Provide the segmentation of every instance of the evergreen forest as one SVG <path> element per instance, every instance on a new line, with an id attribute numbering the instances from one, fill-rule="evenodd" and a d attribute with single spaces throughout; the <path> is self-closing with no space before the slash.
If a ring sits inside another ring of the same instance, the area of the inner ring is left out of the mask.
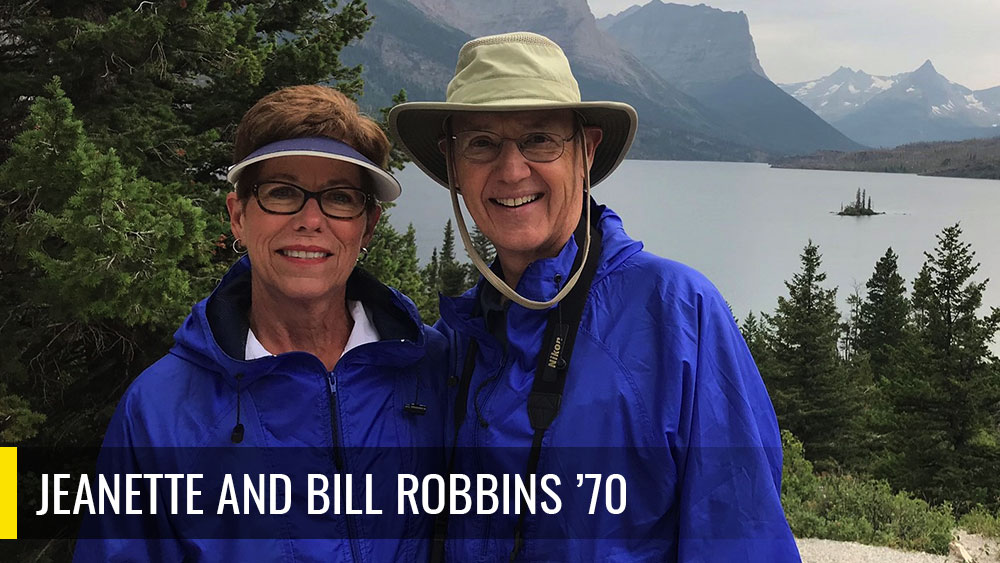
<path id="1" fill-rule="evenodd" d="M 359 68 L 342 65 L 339 50 L 361 37 L 374 20 L 363 1 L 303 0 L 96 0 L 84 3 L 37 0 L 0 5 L 0 289 L 0 445 L 71 447 L 99 446 L 109 419 L 128 383 L 170 348 L 173 333 L 196 302 L 206 297 L 235 259 L 224 200 L 233 132 L 241 116 L 259 97 L 287 85 L 327 82 L 357 100 L 363 90 Z M 859 540 L 940 552 L 958 518 L 972 514 L 985 526 L 995 525 L 1000 495 L 1000 364 L 989 348 L 1000 326 L 1000 312 L 981 307 L 988 281 L 977 276 L 978 262 L 959 225 L 952 225 L 930 242 L 918 277 L 902 279 L 891 247 L 875 265 L 864 290 L 848 297 L 849 311 L 838 311 L 835 287 L 827 287 L 820 249 L 809 241 L 774 310 L 748 314 L 739 324 L 771 394 L 786 441 L 785 507 L 796 534 Z M 443 226 L 442 241 L 426 265 L 418 262 L 414 228 L 399 233 L 382 217 L 365 268 L 413 298 L 428 324 L 437 319 L 437 294 L 458 295 L 478 281 L 478 272 L 467 263 L 450 221 Z M 66 560 L 71 542 L 24 542 L 15 548 L 15 559 Z M 488 262 L 495 256 L 487 238 L 474 230 L 473 243 Z M 859 507 L 831 506 L 830 498 L 853 499 Z M 836 511 L 874 514 L 862 523 Z M 402 154 L 395 151 L 394 166 L 402 167 Z"/>

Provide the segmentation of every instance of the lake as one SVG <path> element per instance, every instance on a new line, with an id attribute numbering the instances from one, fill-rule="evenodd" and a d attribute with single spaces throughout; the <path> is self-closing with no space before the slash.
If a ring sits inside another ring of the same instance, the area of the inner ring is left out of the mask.
<path id="1" fill-rule="evenodd" d="M 623 219 L 626 231 L 653 253 L 686 263 L 702 272 L 715 283 L 740 319 L 749 311 L 773 312 L 779 295 L 788 295 L 783 282 L 800 270 L 800 252 L 809 239 L 819 245 L 828 287 L 837 286 L 842 312 L 846 312 L 845 299 L 857 286 L 863 294 L 876 262 L 890 245 L 899 256 L 900 273 L 911 284 L 924 261 L 923 251 L 931 251 L 942 228 L 960 221 L 965 241 L 971 243 L 981 267 L 975 279 L 992 278 L 983 300 L 986 305 L 1000 307 L 1000 253 L 994 248 L 1000 241 L 1000 181 L 929 177 L 910 175 L 857 172 L 775 169 L 765 164 L 745 163 L 626 160 L 606 181 L 594 188 L 595 199 L 615 210 Z M 425 264 L 435 246 L 440 248 L 444 224 L 452 216 L 449 192 L 431 181 L 412 163 L 397 175 L 405 189 L 397 207 L 391 210 L 391 223 L 402 231 L 410 221 L 415 226 L 421 264 Z M 870 217 L 843 217 L 836 215 L 842 204 L 853 202 L 857 188 L 866 189 L 875 209 L 887 214 Z M 456 252 L 464 259 L 464 250 L 456 233 Z"/>

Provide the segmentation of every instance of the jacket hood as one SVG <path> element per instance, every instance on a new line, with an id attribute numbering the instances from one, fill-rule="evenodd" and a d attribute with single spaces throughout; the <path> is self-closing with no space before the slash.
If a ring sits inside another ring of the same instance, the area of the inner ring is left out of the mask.
<path id="1" fill-rule="evenodd" d="M 246 385 L 289 361 L 300 362 L 314 368 L 319 359 L 307 352 L 293 352 L 246 361 L 244 357 L 251 302 L 252 273 L 249 258 L 245 256 L 230 268 L 211 295 L 194 306 L 191 313 L 174 335 L 175 344 L 171 350 L 172 354 L 222 375 L 234 387 L 236 374 L 242 374 L 241 385 Z M 382 341 L 392 340 L 401 344 L 392 348 L 392 353 L 375 353 L 363 345 L 350 351 L 342 360 L 360 364 L 395 366 L 407 365 L 421 359 L 426 343 L 424 327 L 414 304 L 400 292 L 386 286 L 360 268 L 355 268 L 347 282 L 347 299 L 361 301 L 370 314 Z"/>
<path id="2" fill-rule="evenodd" d="M 517 284 L 517 292 L 529 299 L 544 301 L 554 298 L 564 283 L 572 274 L 573 263 L 579 248 L 572 235 L 555 257 L 538 260 L 528 265 Z M 643 249 L 642 243 L 632 239 L 626 234 L 620 217 L 606 205 L 599 205 L 591 199 L 591 212 L 600 228 L 603 245 L 600 260 L 592 285 L 596 285 L 629 258 Z M 479 314 L 478 301 L 485 282 L 482 277 L 477 285 L 462 295 L 454 298 L 441 296 L 441 315 L 454 327 L 456 322 L 466 324 Z M 485 328 L 469 326 L 473 333 Z M 521 307 L 515 303 L 511 303 L 510 307 Z"/>

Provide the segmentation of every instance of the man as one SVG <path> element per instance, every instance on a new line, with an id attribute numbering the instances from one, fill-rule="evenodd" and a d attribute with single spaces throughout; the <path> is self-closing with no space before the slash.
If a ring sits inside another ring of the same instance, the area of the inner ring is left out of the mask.
<path id="1" fill-rule="evenodd" d="M 457 500 L 448 519 L 439 519 L 439 537 L 447 529 L 446 557 L 453 561 L 493 561 L 507 557 L 532 561 L 798 561 L 798 554 L 780 504 L 781 450 L 775 415 L 760 376 L 724 300 L 703 276 L 680 264 L 650 254 L 626 235 L 618 216 L 589 199 L 590 187 L 606 178 L 623 159 L 634 137 L 637 117 L 630 105 L 612 102 L 583 102 L 562 49 L 543 36 L 520 32 L 476 39 L 464 45 L 444 103 L 405 103 L 391 110 L 391 130 L 422 170 L 451 191 L 459 231 L 484 279 L 462 297 L 442 298 L 440 326 L 452 341 L 457 369 L 451 381 L 456 403 L 454 473 L 497 475 L 497 498 L 515 505 L 501 508 L 479 501 L 467 513 Z M 494 243 L 498 257 L 490 270 L 473 250 L 458 203 L 459 191 L 476 225 Z M 524 492 L 549 473 L 561 476 L 554 495 L 532 495 Z M 522 491 L 500 478 L 503 474 L 524 484 Z M 473 490 L 491 486 L 472 479 Z"/>

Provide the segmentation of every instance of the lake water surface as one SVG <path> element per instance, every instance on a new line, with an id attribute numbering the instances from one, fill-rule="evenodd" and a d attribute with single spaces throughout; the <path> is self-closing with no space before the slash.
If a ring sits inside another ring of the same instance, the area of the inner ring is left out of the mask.
<path id="1" fill-rule="evenodd" d="M 788 295 L 783 282 L 800 270 L 800 252 L 809 239 L 820 245 L 828 287 L 837 286 L 842 312 L 846 310 L 844 301 L 857 285 L 862 293 L 876 262 L 890 245 L 899 256 L 900 273 L 910 284 L 936 242 L 935 235 L 945 227 L 959 222 L 981 265 L 977 279 L 991 278 L 983 300 L 987 306 L 1000 306 L 1000 181 L 926 177 L 911 175 L 856 172 L 773 169 L 766 164 L 629 160 L 593 191 L 596 200 L 611 207 L 622 217 L 628 234 L 644 242 L 647 251 L 689 264 L 711 278 L 742 320 L 748 311 L 773 312 L 778 295 Z M 440 247 L 444 222 L 452 216 L 449 192 L 431 181 L 412 163 L 398 175 L 405 192 L 391 212 L 391 223 L 400 230 L 412 221 L 416 229 L 421 264 L 426 263 L 433 247 Z M 835 214 L 842 205 L 853 201 L 858 188 L 866 189 L 875 209 L 887 214 L 871 217 L 841 217 Z M 456 234 L 456 247 L 463 248 Z"/>

